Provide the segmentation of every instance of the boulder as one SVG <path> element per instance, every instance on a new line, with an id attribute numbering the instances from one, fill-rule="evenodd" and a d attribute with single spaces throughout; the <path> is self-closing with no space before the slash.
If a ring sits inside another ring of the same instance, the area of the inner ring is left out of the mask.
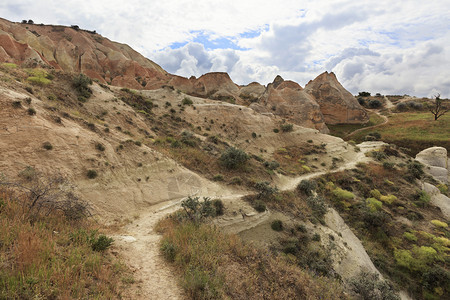
<path id="1" fill-rule="evenodd" d="M 432 147 L 424 150 L 420 152 L 416 155 L 416 160 L 420 162 L 426 166 L 425 171 L 429 174 L 434 178 L 439 181 L 446 184 L 449 183 L 449 170 L 447 152 L 446 148 L 440 147 Z"/>
<path id="2" fill-rule="evenodd" d="M 320 105 L 320 109 L 323 115 L 326 124 L 362 124 L 369 121 L 369 117 L 367 113 L 351 93 L 346 90 L 338 81 L 334 73 L 324 72 L 306 85 L 304 91 L 313 97 L 314 100 Z"/>
<path id="3" fill-rule="evenodd" d="M 432 204 L 440 208 L 442 213 L 446 218 L 450 219 L 450 198 L 440 193 L 439 189 L 433 185 L 425 182 L 423 184 L 423 190 L 430 195 L 431 199 L 431 204 Z"/>

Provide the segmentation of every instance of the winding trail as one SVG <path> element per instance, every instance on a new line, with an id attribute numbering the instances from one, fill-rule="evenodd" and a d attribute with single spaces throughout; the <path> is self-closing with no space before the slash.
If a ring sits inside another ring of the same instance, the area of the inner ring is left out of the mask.
<path id="1" fill-rule="evenodd" d="M 132 299 L 185 299 L 184 293 L 178 282 L 177 274 L 165 261 L 159 251 L 159 244 L 161 237 L 154 228 L 158 221 L 178 209 L 183 198 L 179 198 L 154 205 L 119 230 L 118 234 L 112 236 L 115 241 L 115 248 L 119 251 L 126 262 L 134 270 L 134 277 L 138 283 L 138 289 L 131 291 L 131 295 L 124 296 L 125 298 Z M 236 193 L 225 191 L 225 196 L 211 195 L 200 195 L 211 197 L 219 197 L 225 204 L 233 202 L 233 209 L 241 211 L 243 215 L 239 214 L 233 217 L 222 218 L 215 221 L 217 225 L 222 227 L 225 231 L 237 233 L 254 227 L 262 223 L 270 216 L 270 212 L 258 213 L 240 198 L 255 192 Z M 357 153 L 353 160 L 332 171 L 339 171 L 354 168 L 357 163 L 370 160 L 365 153 L 381 146 L 383 142 L 365 142 L 359 145 L 361 151 Z M 317 177 L 327 173 L 323 171 L 303 175 L 295 178 L 283 178 L 279 184 L 279 190 L 292 190 L 303 180 Z"/>
<path id="2" fill-rule="evenodd" d="M 383 119 L 383 122 L 375 125 L 363 128 L 358 129 L 346 135 L 345 138 L 348 138 L 354 135 L 355 134 L 365 130 L 377 128 L 382 126 L 388 123 L 389 122 L 388 117 L 387 117 L 383 115 L 378 111 L 373 112 Z"/>

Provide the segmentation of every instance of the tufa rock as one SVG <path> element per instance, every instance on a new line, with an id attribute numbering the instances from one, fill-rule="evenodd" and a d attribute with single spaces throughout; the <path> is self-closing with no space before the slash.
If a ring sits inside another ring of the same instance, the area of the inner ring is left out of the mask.
<path id="1" fill-rule="evenodd" d="M 361 124 L 369 121 L 368 115 L 364 109 L 358 102 L 352 94 L 346 90 L 344 88 L 338 81 L 334 73 L 324 72 L 308 83 L 305 88 L 304 91 L 313 97 L 320 106 L 326 124 L 338 124 L 342 123 L 353 124 Z"/>

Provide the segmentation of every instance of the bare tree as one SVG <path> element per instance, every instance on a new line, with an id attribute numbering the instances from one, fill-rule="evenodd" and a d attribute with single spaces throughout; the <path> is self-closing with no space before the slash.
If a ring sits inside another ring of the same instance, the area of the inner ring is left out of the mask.
<path id="1" fill-rule="evenodd" d="M 439 116 L 440 117 L 449 111 L 450 111 L 450 107 L 447 107 L 445 104 L 443 99 L 440 99 L 440 94 L 439 94 L 435 96 L 435 100 L 431 102 L 432 104 L 433 105 L 429 107 L 430 112 L 434 115 L 434 120 L 438 120 Z"/>
<path id="2" fill-rule="evenodd" d="M 15 181 L 8 180 L 4 178 L 0 178 L 0 185 L 8 186 L 19 193 L 18 201 L 22 201 L 22 205 L 26 214 L 31 215 L 35 215 L 42 214 L 47 216 L 57 211 L 61 212 L 69 219 L 75 220 L 90 215 L 88 204 L 75 195 L 74 190 L 74 186 L 70 184 L 67 178 L 59 174 L 48 176 L 36 171 L 32 168 L 28 167 L 19 174 L 19 180 Z"/>

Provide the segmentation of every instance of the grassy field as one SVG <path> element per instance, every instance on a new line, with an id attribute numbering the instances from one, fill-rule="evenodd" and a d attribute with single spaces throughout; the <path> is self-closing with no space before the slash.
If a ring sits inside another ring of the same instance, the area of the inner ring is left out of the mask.
<path id="1" fill-rule="evenodd" d="M 427 147 L 440 146 L 450 149 L 450 114 L 446 114 L 436 121 L 434 121 L 432 114 L 428 112 L 407 112 L 392 114 L 389 118 L 389 122 L 373 130 L 364 130 L 352 136 L 351 139 L 357 142 L 362 142 L 367 134 L 375 131 L 381 133 L 381 139 L 386 142 L 410 149 L 409 154 L 414 155 Z"/>
<path id="2" fill-rule="evenodd" d="M 67 220 L 63 215 L 56 213 L 46 216 L 35 214 L 27 214 L 19 197 L 13 191 L 0 187 L 0 299 L 113 299 L 120 298 L 124 287 L 121 279 L 129 275 L 128 269 L 100 245 L 105 240 L 105 236 L 100 235 L 89 220 L 85 220 L 76 222 Z"/>
<path id="3" fill-rule="evenodd" d="M 378 115 L 374 113 L 370 112 L 369 114 L 370 118 L 369 122 L 368 122 L 364 124 L 345 124 L 331 125 L 327 125 L 330 130 L 330 134 L 336 136 L 343 138 L 350 133 L 356 130 L 373 126 L 380 124 L 384 121 L 383 118 Z"/>

